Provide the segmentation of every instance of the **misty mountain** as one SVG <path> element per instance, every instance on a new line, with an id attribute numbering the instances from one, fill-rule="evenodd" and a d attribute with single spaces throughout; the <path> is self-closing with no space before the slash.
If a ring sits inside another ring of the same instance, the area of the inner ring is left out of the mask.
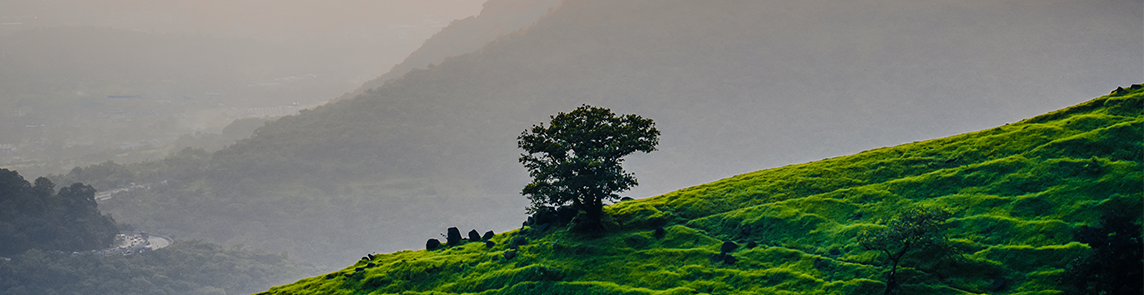
<path id="1" fill-rule="evenodd" d="M 586 103 L 654 119 L 662 134 L 660 151 L 634 157 L 627 163 L 642 185 L 629 194 L 643 197 L 758 169 L 808 161 L 925 138 L 938 137 L 1002 124 L 1076 103 L 1077 97 L 1093 97 L 1116 85 L 1128 85 L 1140 78 L 1141 3 L 1046 1 L 959 1 L 917 2 L 876 0 L 839 3 L 822 1 L 606 1 L 568 0 L 523 32 L 502 37 L 475 52 L 449 58 L 431 68 L 414 70 L 360 95 L 269 122 L 250 137 L 215 153 L 201 179 L 185 179 L 170 187 L 118 196 L 106 204 L 118 220 L 225 243 L 244 243 L 276 251 L 287 250 L 307 261 L 339 264 L 366 252 L 419 247 L 439 229 L 454 226 L 500 229 L 513 228 L 523 219 L 524 198 L 517 193 L 528 180 L 517 160 L 516 135 L 551 115 Z"/>
<path id="2" fill-rule="evenodd" d="M 1070 97 L 1086 97 L 1109 88 L 1098 84 L 1130 84 L 1138 76 L 1137 16 L 1126 14 L 1119 18 L 1102 14 L 1109 9 L 1058 2 L 1012 4 L 949 2 L 914 4 L 883 1 L 828 5 L 730 1 L 709 3 L 571 1 L 523 34 L 504 37 L 475 53 L 452 58 L 429 70 L 411 73 L 352 102 L 314 111 L 313 115 L 284 120 L 259 132 L 250 145 L 273 138 L 328 138 L 335 129 L 345 140 L 314 140 L 325 145 L 381 136 L 386 139 L 369 143 L 384 151 L 353 149 L 374 155 L 395 154 L 384 167 L 414 158 L 418 169 L 433 167 L 487 171 L 489 165 L 453 165 L 466 159 L 486 156 L 517 176 L 513 143 L 519 131 L 549 115 L 587 102 L 656 119 L 665 131 L 663 149 L 645 169 L 643 195 L 737 172 L 837 155 L 848 151 L 904 142 L 927 135 L 951 134 L 1010 121 L 1072 103 Z M 299 160 L 337 158 L 337 152 L 277 141 L 273 153 L 283 153 Z M 767 151 L 768 159 L 745 159 L 734 155 L 749 151 Z M 1057 14 L 1072 15 L 1073 22 L 1049 22 Z M 299 135 L 307 128 L 321 129 L 320 134 Z M 332 115 L 350 109 L 363 115 Z M 373 125 L 357 134 L 351 126 Z M 688 171 L 679 177 L 669 171 Z M 471 154 L 482 150 L 497 154 Z M 240 144 L 227 153 L 244 149 Z M 394 152 L 406 146 L 408 153 Z"/>
<path id="3" fill-rule="evenodd" d="M 385 82 L 399 77 L 416 68 L 422 68 L 439 63 L 446 58 L 476 51 L 498 37 L 526 28 L 545 16 L 561 2 L 557 0 L 490 0 L 483 5 L 483 9 L 479 15 L 453 21 L 450 25 L 426 40 L 423 45 L 386 73 L 365 83 L 360 87 L 352 92 L 342 95 L 339 99 L 351 98 L 361 94 L 367 90 L 382 86 Z"/>

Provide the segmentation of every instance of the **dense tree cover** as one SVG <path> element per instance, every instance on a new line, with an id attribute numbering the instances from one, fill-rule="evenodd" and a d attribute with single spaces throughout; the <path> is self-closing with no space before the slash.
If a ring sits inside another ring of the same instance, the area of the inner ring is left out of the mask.
<path id="1" fill-rule="evenodd" d="M 612 201 L 620 199 L 619 193 L 639 184 L 633 174 L 625 171 L 621 165 L 624 157 L 638 151 L 647 153 L 655 150 L 660 134 L 653 121 L 633 114 L 617 116 L 606 108 L 583 105 L 573 111 L 552 116 L 550 123 L 547 127 L 542 123 L 524 131 L 518 138 L 518 146 L 526 151 L 518 159 L 528 169 L 533 181 L 526 185 L 522 192 L 532 203 L 532 209 L 536 210 L 546 206 L 562 206 L 569 203 L 576 209 L 585 213 L 578 223 L 588 229 L 597 229 L 603 214 L 602 209 L 605 201 Z"/>
<path id="2" fill-rule="evenodd" d="M 59 189 L 58 193 L 54 191 L 54 184 L 49 179 L 41 177 L 30 183 L 16 172 L 0 168 L 0 255 L 13 255 L 33 248 L 47 250 L 80 251 L 111 247 L 118 230 L 114 220 L 109 216 L 101 215 L 94 198 L 96 190 L 92 186 L 76 183 Z"/>
<path id="3" fill-rule="evenodd" d="M 1072 289 L 1066 289 L 1066 294 L 1101 294 L 1116 295 L 1141 294 L 1144 290 L 1144 283 L 1141 279 L 1144 274 L 1144 236 L 1141 235 L 1140 212 L 1129 208 L 1118 208 L 1117 210 L 1105 213 L 1102 217 L 1099 227 L 1083 226 L 1076 231 L 1074 239 L 1089 245 L 1093 250 L 1087 257 L 1080 257 L 1071 262 L 1062 278 L 1062 282 Z"/>
<path id="4" fill-rule="evenodd" d="M 191 240 L 187 241 L 177 241 L 171 245 L 154 251 L 130 255 L 97 255 L 85 254 L 75 255 L 36 250 L 30 250 L 12 257 L 10 261 L 0 261 L 0 293 L 13 295 L 52 294 L 153 294 L 160 295 L 193 294 L 197 295 L 248 294 L 279 284 L 287 283 L 299 277 L 313 274 L 316 269 L 289 260 L 285 254 L 245 249 L 238 247 L 227 248 L 202 241 Z"/>

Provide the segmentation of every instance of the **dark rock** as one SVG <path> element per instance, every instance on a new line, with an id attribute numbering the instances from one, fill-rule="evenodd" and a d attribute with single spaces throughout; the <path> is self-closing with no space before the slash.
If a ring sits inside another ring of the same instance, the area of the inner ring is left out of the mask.
<path id="1" fill-rule="evenodd" d="M 561 225 L 570 223 L 576 216 L 579 212 L 578 210 L 570 206 L 562 206 L 556 209 L 556 223 Z"/>
<path id="2" fill-rule="evenodd" d="M 1001 291 L 1007 284 L 1008 283 L 1006 279 L 1002 277 L 997 277 L 988 289 L 992 291 L 993 292 Z"/>
<path id="3" fill-rule="evenodd" d="M 510 260 L 516 257 L 517 256 L 517 252 L 513 250 L 509 250 L 504 253 L 504 257 L 506 260 Z"/>
<path id="4" fill-rule="evenodd" d="M 655 217 L 647 219 L 647 225 L 651 226 L 660 227 L 667 225 L 667 219 L 666 219 L 662 217 Z"/>
<path id="5" fill-rule="evenodd" d="M 369 260 L 373 260 L 375 256 L 372 254 L 367 254 L 367 256 L 366 256 Z"/>
<path id="6" fill-rule="evenodd" d="M 355 268 L 355 272 L 363 270 L 365 268 L 359 267 L 357 268 Z"/>
<path id="7" fill-rule="evenodd" d="M 628 201 L 630 201 L 634 199 L 630 197 L 624 197 L 620 199 L 621 202 Z"/>
<path id="8" fill-rule="evenodd" d="M 737 259 L 731 255 L 729 254 L 723 256 L 723 263 L 724 263 L 728 265 L 734 265 L 736 262 L 737 264 Z"/>
<path id="9" fill-rule="evenodd" d="M 666 231 L 663 227 L 658 227 L 654 230 L 653 237 L 657 239 L 661 239 L 665 237 L 667 232 Z"/>
<path id="10" fill-rule="evenodd" d="M 439 240 L 435 239 L 429 239 L 426 244 L 426 249 L 429 250 L 434 250 L 440 247 L 441 244 Z"/>
<path id="11" fill-rule="evenodd" d="M 749 241 L 746 245 L 747 250 L 748 249 L 752 249 L 757 246 L 757 243 L 753 241 Z"/>
<path id="12" fill-rule="evenodd" d="M 512 243 L 514 246 L 518 246 L 527 244 L 527 240 L 525 237 L 521 236 L 517 236 L 513 239 Z"/>
<path id="13" fill-rule="evenodd" d="M 485 242 L 487 248 L 491 248 L 495 246 L 496 244 L 496 243 L 490 240 L 489 240 Z"/>
<path id="14" fill-rule="evenodd" d="M 733 251 L 738 248 L 738 245 L 733 242 L 729 241 L 725 241 L 721 246 L 721 252 L 724 253 L 728 253 Z"/>
<path id="15" fill-rule="evenodd" d="M 625 242 L 629 247 L 634 248 L 641 248 L 647 244 L 647 239 L 640 235 L 632 235 L 625 238 Z"/>
<path id="16" fill-rule="evenodd" d="M 717 254 L 713 256 L 712 256 L 710 260 L 714 263 L 716 263 L 724 261 L 724 256 L 730 256 L 729 255 L 722 254 Z"/>
<path id="17" fill-rule="evenodd" d="M 828 254 L 835 257 L 840 255 L 842 254 L 840 250 L 838 249 L 831 249 Z"/>
<path id="18" fill-rule="evenodd" d="M 375 266 L 376 266 L 376 264 L 372 262 L 368 263 L 366 266 L 367 268 L 371 268 Z"/>
<path id="19" fill-rule="evenodd" d="M 371 259 L 367 257 L 363 257 L 359 260 L 362 261 L 368 261 Z"/>
<path id="20" fill-rule="evenodd" d="M 451 246 L 459 244 L 462 238 L 459 229 L 455 227 L 449 227 L 447 233 L 447 245 Z"/>
<path id="21" fill-rule="evenodd" d="M 471 242 L 475 241 L 479 241 L 481 240 L 481 236 L 475 229 L 468 232 L 469 241 Z"/>
<path id="22" fill-rule="evenodd" d="M 326 279 L 331 279 L 337 276 L 337 274 L 335 273 L 330 273 L 325 276 Z"/>
<path id="23" fill-rule="evenodd" d="M 494 232 L 490 230 L 490 231 L 485 232 L 483 236 L 482 237 L 483 240 L 488 240 L 496 236 Z"/>
<path id="24" fill-rule="evenodd" d="M 820 258 L 816 258 L 813 263 L 813 267 L 818 270 L 821 271 L 826 271 L 831 265 L 828 260 Z"/>

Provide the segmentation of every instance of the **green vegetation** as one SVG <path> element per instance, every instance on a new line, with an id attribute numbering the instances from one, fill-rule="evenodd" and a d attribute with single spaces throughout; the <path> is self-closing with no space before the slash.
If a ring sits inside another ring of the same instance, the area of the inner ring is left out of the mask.
<path id="1" fill-rule="evenodd" d="M 532 210 L 538 210 L 546 206 L 562 206 L 568 203 L 585 214 L 577 223 L 582 229 L 601 230 L 600 221 L 603 217 L 603 202 L 620 200 L 619 192 L 625 191 L 638 184 L 633 174 L 625 172 L 621 165 L 624 157 L 637 151 L 648 153 L 655 150 L 660 133 L 654 126 L 654 121 L 635 115 L 616 116 L 609 109 L 584 105 L 569 113 L 560 113 L 552 117 L 550 126 L 535 125 L 518 136 L 518 146 L 526 151 L 519 160 L 528 170 L 533 179 L 521 192 L 532 201 Z"/>
<path id="2" fill-rule="evenodd" d="M 955 136 L 876 149 L 852 155 L 749 173 L 651 198 L 621 202 L 604 208 L 619 229 L 600 237 L 585 237 L 561 228 L 535 229 L 527 227 L 493 236 L 494 248 L 474 242 L 432 251 L 408 251 L 372 256 L 340 271 L 271 289 L 261 294 L 524 294 L 541 289 L 546 294 L 692 294 L 696 293 L 787 294 L 871 294 L 885 291 L 886 253 L 861 246 L 861 232 L 879 231 L 896 222 L 900 208 L 946 208 L 954 212 L 938 235 L 948 237 L 947 244 L 953 252 L 920 249 L 902 257 L 897 271 L 901 294 L 1055 294 L 1074 287 L 1065 274 L 1069 261 L 1086 259 L 1100 246 L 1074 236 L 1085 228 L 1115 228 L 1099 221 L 1110 211 L 1126 211 L 1128 228 L 1139 228 L 1144 204 L 1143 135 L 1144 86 L 1136 85 L 1130 89 L 1013 124 Z M 759 244 L 727 252 L 738 261 L 732 264 L 711 261 L 725 241 Z M 502 255 L 516 236 L 528 236 L 528 243 L 516 247 L 514 259 Z M 1139 231 L 1112 230 L 1138 241 Z M 1129 262 L 1140 268 L 1138 255 Z"/>
<path id="3" fill-rule="evenodd" d="M 886 276 L 886 289 L 884 294 L 896 294 L 900 287 L 897 283 L 896 275 L 898 266 L 902 258 L 912 250 L 946 246 L 947 239 L 943 234 L 945 223 L 952 214 L 940 209 L 916 208 L 907 211 L 891 220 L 884 228 L 876 232 L 862 231 L 858 238 L 860 246 L 864 249 L 884 252 L 890 263 L 890 269 Z"/>
<path id="4" fill-rule="evenodd" d="M 1140 263 L 1144 246 L 1140 225 L 1136 222 L 1140 215 L 1134 210 L 1117 210 L 1105 214 L 1102 218 L 1100 227 L 1083 226 L 1077 231 L 1075 240 L 1088 244 L 1093 250 L 1090 255 L 1076 259 L 1068 267 L 1061 281 L 1071 283 L 1072 289 L 1066 289 L 1068 294 L 1135 294 L 1144 290 L 1144 281 L 1139 280 L 1144 273 Z"/>
<path id="5" fill-rule="evenodd" d="M 0 256 L 14 255 L 33 248 L 72 251 L 82 251 L 110 247 L 118 230 L 114 221 L 110 216 L 101 215 L 94 198 L 96 189 L 88 185 L 77 183 L 59 189 L 58 193 L 54 191 L 55 184 L 46 178 L 41 177 L 30 183 L 14 171 L 0 168 Z"/>
<path id="6" fill-rule="evenodd" d="M 288 259 L 285 254 L 245 249 L 238 247 L 225 248 L 221 246 L 200 241 L 178 241 L 164 248 L 138 255 L 109 255 L 103 256 L 86 254 L 76 255 L 36 250 L 31 250 L 14 257 L 9 261 L 0 261 L 0 293 L 13 295 L 54 294 L 192 294 L 200 295 L 249 294 L 286 281 L 316 272 L 313 267 L 298 264 Z"/>

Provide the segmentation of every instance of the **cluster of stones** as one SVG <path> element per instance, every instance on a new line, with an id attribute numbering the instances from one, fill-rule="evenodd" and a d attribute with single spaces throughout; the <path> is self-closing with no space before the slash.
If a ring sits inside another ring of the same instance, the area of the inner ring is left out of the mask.
<path id="1" fill-rule="evenodd" d="M 504 253 L 504 258 L 507 260 L 511 260 L 517 256 L 517 251 L 519 247 L 527 244 L 528 242 L 526 238 L 522 236 L 515 236 L 508 247 L 512 248 Z"/>
<path id="2" fill-rule="evenodd" d="M 485 241 L 487 247 L 494 247 L 496 243 L 490 240 L 496 235 L 492 230 L 488 231 L 482 236 L 474 229 L 468 232 L 467 242 L 472 242 Z M 447 228 L 447 232 L 445 245 L 449 246 L 460 245 L 464 240 L 458 228 L 454 227 Z M 439 239 L 431 238 L 426 243 L 426 250 L 434 250 L 440 248 L 442 244 Z"/>

